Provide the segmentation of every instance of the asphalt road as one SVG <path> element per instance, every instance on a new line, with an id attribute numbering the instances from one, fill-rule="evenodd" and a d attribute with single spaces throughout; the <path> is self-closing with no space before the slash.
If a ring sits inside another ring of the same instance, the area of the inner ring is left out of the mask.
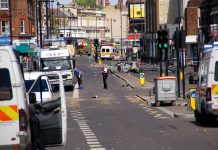
<path id="1" fill-rule="evenodd" d="M 108 81 L 109 90 L 104 90 L 103 88 L 101 72 L 101 68 L 92 67 L 87 57 L 84 56 L 76 58 L 78 62 L 78 67 L 83 71 L 85 76 L 83 84 L 83 89 L 79 90 L 77 88 L 72 92 L 66 92 L 68 115 L 68 123 L 67 142 L 64 147 L 58 147 L 46 148 L 50 150 L 105 150 L 103 149 L 112 150 L 206 150 L 218 150 L 218 126 L 202 127 L 195 123 L 194 119 L 180 118 L 174 118 L 166 114 L 160 110 L 149 106 L 146 103 L 135 97 L 136 91 L 132 90 L 128 87 L 122 87 L 123 81 L 112 75 L 109 76 Z"/>

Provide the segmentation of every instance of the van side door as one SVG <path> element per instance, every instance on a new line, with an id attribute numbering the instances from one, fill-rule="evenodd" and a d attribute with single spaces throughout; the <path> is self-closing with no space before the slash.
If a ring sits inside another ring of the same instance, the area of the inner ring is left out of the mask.
<path id="1" fill-rule="evenodd" d="M 32 92 L 32 89 L 37 88 L 33 86 L 37 86 L 41 84 L 35 84 L 38 82 L 40 83 L 40 81 L 44 75 L 39 76 L 33 84 L 28 92 L 28 93 L 30 100 L 30 108 L 31 114 L 35 114 L 34 116 L 30 116 L 33 118 L 29 118 L 33 121 L 37 121 L 39 122 L 35 123 L 39 125 L 39 133 L 44 145 L 46 146 L 65 145 L 66 141 L 67 127 L 67 119 L 66 104 L 64 86 L 62 77 L 60 73 L 47 73 L 46 76 L 52 75 L 53 76 L 58 76 L 59 84 L 59 91 L 55 93 L 57 98 L 51 101 L 43 102 L 43 100 L 42 99 L 40 103 L 36 103 L 34 92 Z M 33 133 L 33 137 L 38 135 Z"/>

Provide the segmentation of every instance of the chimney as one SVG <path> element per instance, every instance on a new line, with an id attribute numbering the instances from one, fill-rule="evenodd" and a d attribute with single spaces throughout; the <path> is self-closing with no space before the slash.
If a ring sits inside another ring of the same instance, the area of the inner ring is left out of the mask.
<path id="1" fill-rule="evenodd" d="M 123 8 L 123 0 L 118 0 L 118 8 L 121 9 Z"/>

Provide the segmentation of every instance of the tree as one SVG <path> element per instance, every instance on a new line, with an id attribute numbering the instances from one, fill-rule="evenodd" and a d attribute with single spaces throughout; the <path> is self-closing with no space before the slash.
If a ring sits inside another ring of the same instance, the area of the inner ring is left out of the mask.
<path id="1" fill-rule="evenodd" d="M 93 8 L 97 8 L 96 1 L 94 0 L 75 0 L 76 4 L 77 4 L 83 7 L 87 8 L 88 7 Z"/>

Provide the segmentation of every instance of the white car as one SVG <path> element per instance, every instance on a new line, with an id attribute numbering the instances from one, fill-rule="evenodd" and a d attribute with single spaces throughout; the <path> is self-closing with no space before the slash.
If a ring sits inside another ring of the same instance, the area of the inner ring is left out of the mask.
<path id="1" fill-rule="evenodd" d="M 52 89 L 51 85 L 49 81 L 48 76 L 43 76 L 40 84 L 39 80 L 36 84 L 34 88 L 33 86 L 32 92 L 34 92 L 36 96 L 36 100 L 38 104 L 39 103 L 41 98 L 40 91 L 42 92 L 42 97 L 43 101 L 50 101 L 52 100 L 54 95 Z M 24 75 L 25 83 L 27 92 L 28 90 L 29 92 L 29 90 L 37 78 L 41 75 L 46 74 L 43 72 L 25 72 Z M 39 88 L 41 87 L 41 89 Z M 41 86 L 40 85 L 41 83 Z"/>

